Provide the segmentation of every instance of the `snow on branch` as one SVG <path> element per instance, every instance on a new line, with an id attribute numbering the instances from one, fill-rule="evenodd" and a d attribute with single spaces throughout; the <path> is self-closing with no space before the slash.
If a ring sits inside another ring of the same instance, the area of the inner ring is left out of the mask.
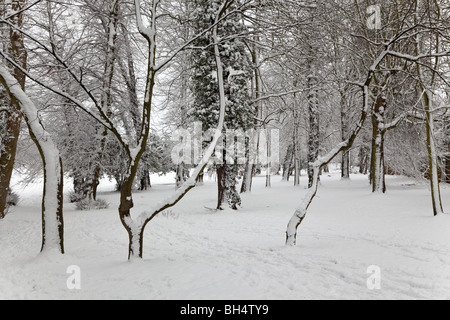
<path id="1" fill-rule="evenodd" d="M 424 54 L 415 56 L 402 53 L 394 51 L 387 51 L 388 55 L 407 60 L 413 62 L 417 62 L 423 59 L 429 58 L 450 57 L 450 50 L 442 52 L 428 54 Z"/>
<path id="2" fill-rule="evenodd" d="M 111 130 L 111 124 L 106 122 L 92 113 L 92 112 L 85 108 L 84 103 L 75 98 L 67 93 L 46 84 L 39 80 L 34 76 L 30 74 L 30 73 L 8 56 L 0 49 L 0 56 L 1 56 L 17 69 L 19 70 L 31 80 L 37 84 L 50 91 L 70 101 L 74 104 L 107 129 Z"/>
<path id="3" fill-rule="evenodd" d="M 216 21 L 211 25 L 198 34 L 194 36 L 189 40 L 187 41 L 177 49 L 174 50 L 171 55 L 170 55 L 162 62 L 154 67 L 155 71 L 159 71 L 167 65 L 179 54 L 183 51 L 187 49 L 198 49 L 190 45 L 207 33 L 214 29 L 217 25 L 224 21 L 228 18 L 233 15 L 242 12 L 238 9 L 229 12 L 225 14 L 223 11 L 221 18 Z M 222 7 L 225 9 L 235 0 L 227 1 Z M 206 48 L 198 48 L 203 50 Z M 220 44 L 221 39 L 218 39 Z"/>
<path id="4" fill-rule="evenodd" d="M 330 151 L 326 155 L 321 157 L 312 164 L 314 173 L 312 186 L 289 222 L 286 233 L 286 244 L 292 246 L 296 245 L 297 237 L 297 229 L 306 217 L 308 209 L 316 196 L 319 188 L 319 177 L 321 169 L 332 161 L 337 156 L 342 152 L 351 149 L 354 143 L 365 123 L 371 107 L 369 88 L 374 78 L 376 70 L 382 62 L 388 55 L 390 48 L 395 42 L 394 40 L 374 61 L 368 72 L 367 78 L 362 87 L 363 95 L 363 105 L 361 109 L 361 114 L 360 119 L 348 138 L 337 145 Z"/>
<path id="5" fill-rule="evenodd" d="M 139 33 L 149 41 L 154 38 L 155 34 L 154 23 L 155 25 L 156 17 L 156 10 L 159 3 L 159 0 L 154 0 L 153 2 L 152 15 L 152 24 L 151 28 L 147 27 L 144 26 L 144 23 L 142 17 L 140 0 L 135 0 L 136 20 L 139 32 Z"/>

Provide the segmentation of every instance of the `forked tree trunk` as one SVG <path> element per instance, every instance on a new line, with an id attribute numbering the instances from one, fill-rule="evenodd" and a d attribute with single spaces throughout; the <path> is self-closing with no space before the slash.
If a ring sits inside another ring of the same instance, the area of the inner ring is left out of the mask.
<path id="1" fill-rule="evenodd" d="M 204 155 L 192 176 L 182 187 L 177 190 L 173 197 L 159 205 L 151 211 L 142 213 L 135 221 L 131 216 L 131 210 L 133 207 L 132 188 L 140 159 L 145 150 L 144 146 L 148 139 L 150 124 L 150 115 L 153 91 L 155 83 L 156 73 L 155 65 L 156 53 L 156 14 L 158 2 L 153 2 L 151 28 L 145 28 L 141 15 L 140 0 L 135 0 L 135 5 L 137 21 L 139 31 L 147 40 L 150 48 L 149 67 L 147 78 L 146 95 L 143 118 L 145 121 L 142 131 L 144 135 L 140 140 L 141 149 L 137 151 L 137 155 L 131 158 L 132 164 L 123 184 L 121 194 L 119 213 L 121 221 L 128 233 L 129 237 L 129 260 L 138 259 L 143 259 L 143 237 L 146 225 L 162 212 L 174 206 L 191 190 L 195 187 L 197 178 L 202 174 L 214 152 L 221 137 L 224 128 L 225 118 L 226 101 L 224 79 L 224 72 L 220 56 L 218 32 L 217 27 L 213 28 L 214 47 L 215 51 L 217 68 L 217 76 L 219 84 L 220 108 L 220 113 L 218 125 L 216 129 L 213 141 Z M 215 21 L 217 26 L 219 19 L 225 12 L 227 1 L 221 7 Z"/>

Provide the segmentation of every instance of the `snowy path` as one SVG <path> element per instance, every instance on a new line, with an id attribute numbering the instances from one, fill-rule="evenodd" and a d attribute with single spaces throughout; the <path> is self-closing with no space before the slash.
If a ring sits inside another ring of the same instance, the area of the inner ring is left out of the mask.
<path id="1" fill-rule="evenodd" d="M 342 182 L 335 178 L 325 178 L 319 196 L 311 208 L 310 214 L 300 230 L 299 245 L 293 248 L 284 246 L 284 233 L 288 221 L 305 190 L 276 182 L 270 191 L 262 187 L 263 180 L 258 180 L 254 192 L 244 197 L 244 208 L 238 212 L 228 211 L 213 213 L 204 208 L 214 206 L 215 186 L 209 183 L 196 189 L 169 213 L 159 217 L 148 226 L 145 238 L 145 262 L 126 263 L 127 237 L 116 215 L 117 194 L 109 193 L 101 195 L 111 203 L 111 209 L 97 212 L 76 212 L 71 205 L 66 205 L 66 255 L 62 257 L 49 256 L 36 258 L 40 243 L 38 198 L 33 192 L 0 226 L 0 299 L 55 299 L 349 299 L 450 299 L 450 217 L 431 218 L 426 186 L 405 186 L 404 179 L 389 179 L 390 190 L 386 196 L 371 196 L 365 179 L 355 176 L 353 183 Z M 136 212 L 146 209 L 152 201 L 173 191 L 172 186 L 160 185 L 150 192 L 135 194 Z M 66 289 L 67 269 L 70 264 L 81 267 L 82 288 L 79 292 Z M 367 289 L 368 269 L 372 264 L 381 268 L 381 291 Z M 450 199 L 450 188 L 443 189 L 443 199 Z"/>

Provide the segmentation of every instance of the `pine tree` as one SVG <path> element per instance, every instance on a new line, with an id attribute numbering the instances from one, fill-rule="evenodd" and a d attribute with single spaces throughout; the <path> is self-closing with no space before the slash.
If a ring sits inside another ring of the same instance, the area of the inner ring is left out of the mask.
<path id="1" fill-rule="evenodd" d="M 249 93 L 248 82 L 252 72 L 250 59 L 247 54 L 245 44 L 236 36 L 245 32 L 245 27 L 239 15 L 235 14 L 222 21 L 219 27 L 219 35 L 224 41 L 220 47 L 221 57 L 225 74 L 226 84 L 227 110 L 225 123 L 228 130 L 247 130 L 252 126 L 254 111 L 249 104 Z M 216 69 L 214 52 L 210 33 L 206 33 L 203 37 L 199 38 L 194 46 L 202 48 L 192 53 L 192 63 L 194 70 L 191 81 L 194 100 L 190 114 L 194 120 L 202 123 L 203 129 L 206 131 L 217 126 L 220 108 L 219 104 L 218 85 L 216 77 Z M 236 209 L 241 203 L 241 199 L 237 189 L 237 182 L 238 164 L 229 164 L 229 159 L 232 155 L 227 154 L 226 146 L 234 142 L 224 139 L 223 158 L 216 162 L 216 168 L 218 176 L 218 209 L 222 208 L 223 201 L 227 200 L 231 208 Z M 194 30 L 198 33 L 214 23 L 214 19 L 221 2 L 216 0 L 209 1 L 195 0 L 195 20 Z M 235 1 L 233 5 L 227 9 L 229 12 L 239 5 L 239 1 Z"/>

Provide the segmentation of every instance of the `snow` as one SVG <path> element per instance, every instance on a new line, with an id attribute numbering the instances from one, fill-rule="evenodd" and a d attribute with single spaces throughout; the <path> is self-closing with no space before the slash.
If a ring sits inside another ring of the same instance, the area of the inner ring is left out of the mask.
<path id="1" fill-rule="evenodd" d="M 74 205 L 65 203 L 65 222 L 66 256 L 50 252 L 40 256 L 40 193 L 43 187 L 38 183 L 23 188 L 15 182 L 14 190 L 21 194 L 21 202 L 0 224 L 0 299 L 211 299 L 215 300 L 270 299 L 296 300 L 301 299 L 450 299 L 450 216 L 433 217 L 429 192 L 427 184 L 418 184 L 401 177 L 388 177 L 388 193 L 384 195 L 371 195 L 367 176 L 352 175 L 351 181 L 341 181 L 339 173 L 322 176 L 320 191 L 299 231 L 297 247 L 284 246 L 286 226 L 300 200 L 308 192 L 304 188 L 294 187 L 273 177 L 272 189 L 265 189 L 265 177 L 256 178 L 252 194 L 243 195 L 243 208 L 237 212 L 230 210 L 215 212 L 205 208 L 215 206 L 216 189 L 213 181 L 209 181 L 193 190 L 176 206 L 160 215 L 149 224 L 144 239 L 144 261 L 127 262 L 128 236 L 120 222 L 117 210 L 119 195 L 113 191 L 114 183 L 104 180 L 100 186 L 100 197 L 112 204 L 108 210 L 85 212 L 76 211 Z M 174 193 L 174 176 L 152 176 L 153 189 L 147 192 L 136 192 L 134 198 L 137 212 L 144 211 L 154 203 Z M 367 282 L 375 265 L 381 272 L 381 290 L 368 290 Z M 77 266 L 80 271 L 81 290 L 68 290 L 67 281 Z M 443 185 L 442 196 L 446 209 L 450 204 L 450 187 Z"/>

